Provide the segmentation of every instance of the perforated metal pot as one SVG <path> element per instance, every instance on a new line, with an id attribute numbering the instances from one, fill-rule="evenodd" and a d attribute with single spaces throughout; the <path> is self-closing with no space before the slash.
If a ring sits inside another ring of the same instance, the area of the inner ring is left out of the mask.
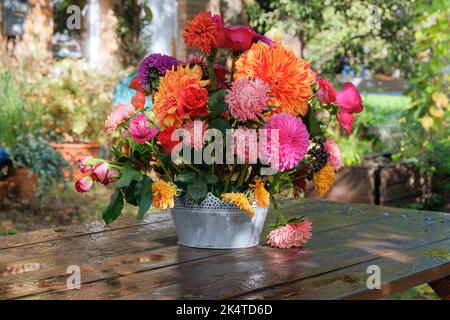
<path id="1" fill-rule="evenodd" d="M 198 248 L 221 249 L 247 248 L 258 245 L 261 233 L 267 216 L 268 208 L 262 208 L 258 207 L 254 203 L 255 216 L 251 217 L 245 212 L 241 210 L 236 206 L 227 202 L 222 201 L 209 192 L 206 198 L 201 204 L 195 203 L 187 197 L 175 199 L 175 205 L 171 212 L 175 225 L 178 238 L 181 245 Z"/>

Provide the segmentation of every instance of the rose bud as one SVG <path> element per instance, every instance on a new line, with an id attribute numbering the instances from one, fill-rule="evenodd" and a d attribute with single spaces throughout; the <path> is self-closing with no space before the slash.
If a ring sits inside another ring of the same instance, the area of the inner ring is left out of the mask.
<path id="1" fill-rule="evenodd" d="M 90 177 L 84 177 L 76 181 L 75 186 L 76 190 L 80 193 L 85 193 L 91 190 L 93 186 L 93 179 Z"/>

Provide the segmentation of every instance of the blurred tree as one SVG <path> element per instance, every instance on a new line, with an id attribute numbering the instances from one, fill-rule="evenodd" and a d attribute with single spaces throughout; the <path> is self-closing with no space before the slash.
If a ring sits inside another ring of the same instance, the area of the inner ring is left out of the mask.
<path id="1" fill-rule="evenodd" d="M 410 28 L 414 1 L 402 0 L 398 1 L 390 0 L 379 1 L 369 0 L 352 1 L 338 0 L 253 0 L 248 3 L 247 10 L 251 24 L 260 33 L 274 33 L 287 34 L 297 37 L 300 43 L 300 54 L 312 62 L 315 68 L 326 74 L 332 74 L 338 71 L 339 57 L 350 51 L 354 65 L 369 65 L 374 69 L 382 69 L 389 65 L 391 70 L 381 70 L 387 72 L 399 67 L 407 75 L 410 71 L 409 58 L 412 35 Z"/>

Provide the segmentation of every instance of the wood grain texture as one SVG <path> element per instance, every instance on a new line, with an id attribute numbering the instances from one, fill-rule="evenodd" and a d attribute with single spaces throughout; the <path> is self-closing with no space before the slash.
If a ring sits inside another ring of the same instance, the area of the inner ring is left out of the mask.
<path id="1" fill-rule="evenodd" d="M 251 299 L 290 299 L 379 298 L 410 286 L 437 280 L 450 274 L 449 259 L 425 254 L 429 251 L 449 247 L 450 214 L 363 205 L 348 205 L 332 202 L 304 200 L 289 200 L 282 203 L 283 210 L 291 217 L 305 216 L 314 223 L 314 238 L 302 249 L 279 250 L 264 246 L 240 250 L 214 250 L 194 249 L 178 246 L 172 221 L 167 213 L 153 213 L 140 225 L 129 219 L 123 219 L 107 228 L 101 222 L 82 226 L 65 227 L 62 231 L 53 229 L 43 230 L 10 237 L 0 237 L 0 299 Z M 375 291 L 365 289 L 366 267 L 373 263 L 382 267 L 383 289 Z M 65 285 L 68 275 L 65 271 L 69 265 L 78 265 L 81 269 L 81 290 L 68 290 Z M 262 236 L 263 242 L 275 218 L 271 211 Z"/>

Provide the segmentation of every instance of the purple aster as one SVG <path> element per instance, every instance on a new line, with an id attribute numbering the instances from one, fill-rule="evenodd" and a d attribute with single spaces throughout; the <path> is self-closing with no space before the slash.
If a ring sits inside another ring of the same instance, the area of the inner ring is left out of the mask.
<path id="1" fill-rule="evenodd" d="M 155 53 L 156 54 L 151 54 L 147 56 L 141 61 L 138 72 L 139 76 L 139 82 L 142 87 L 145 88 L 149 82 L 150 70 L 151 68 L 155 68 L 160 76 L 164 76 L 167 70 L 170 70 L 173 66 L 176 67 L 178 66 L 178 61 L 173 57 L 166 55 Z"/>

